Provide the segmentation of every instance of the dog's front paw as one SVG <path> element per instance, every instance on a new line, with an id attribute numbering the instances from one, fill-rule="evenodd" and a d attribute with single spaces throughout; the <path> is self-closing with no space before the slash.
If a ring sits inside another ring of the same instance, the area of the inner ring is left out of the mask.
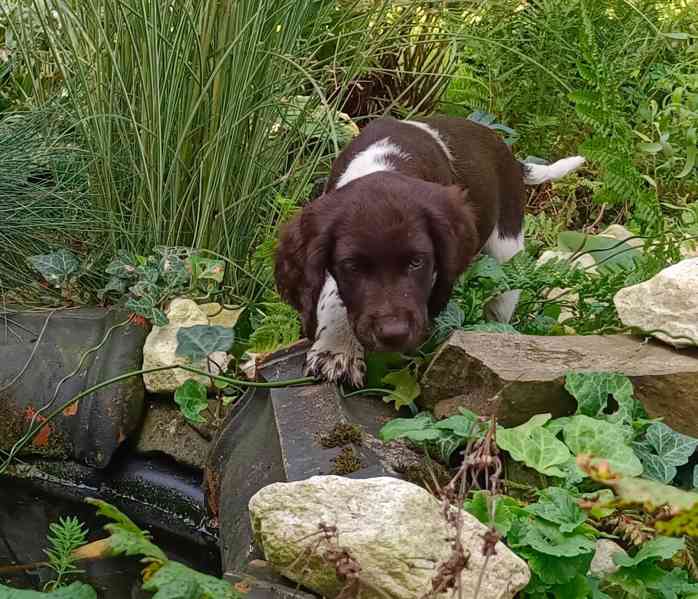
<path id="1" fill-rule="evenodd" d="M 366 366 L 363 351 L 337 352 L 328 349 L 312 347 L 307 354 L 305 370 L 307 376 L 313 376 L 327 382 L 334 383 L 346 382 L 357 388 L 363 386 L 366 373 Z"/>

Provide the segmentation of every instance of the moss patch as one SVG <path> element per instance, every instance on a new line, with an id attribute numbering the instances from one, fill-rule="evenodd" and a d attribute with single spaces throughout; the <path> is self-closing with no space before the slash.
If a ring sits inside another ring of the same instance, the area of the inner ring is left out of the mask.
<path id="1" fill-rule="evenodd" d="M 343 447 L 350 444 L 360 444 L 362 439 L 362 433 L 359 426 L 345 423 L 339 423 L 330 431 L 320 436 L 320 443 L 324 448 Z"/>
<path id="2" fill-rule="evenodd" d="M 356 453 L 353 447 L 348 446 L 343 448 L 339 455 L 333 460 L 334 466 L 331 473 L 338 475 L 346 475 L 358 471 L 362 466 L 361 460 Z"/>

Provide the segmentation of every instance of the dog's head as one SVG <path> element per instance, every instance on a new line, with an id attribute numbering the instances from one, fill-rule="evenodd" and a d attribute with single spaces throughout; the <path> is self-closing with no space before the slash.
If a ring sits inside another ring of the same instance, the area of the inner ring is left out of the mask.
<path id="1" fill-rule="evenodd" d="M 445 307 L 456 279 L 466 268 L 479 248 L 474 212 L 466 200 L 466 192 L 457 186 L 448 187 L 412 179 L 396 173 L 381 172 L 364 177 L 319 198 L 307 206 L 283 229 L 276 257 L 276 282 L 281 295 L 301 313 L 305 335 L 313 338 L 317 324 L 316 307 L 327 273 L 334 276 L 356 337 L 368 351 L 405 351 L 416 348 L 428 333 L 429 320 Z"/>

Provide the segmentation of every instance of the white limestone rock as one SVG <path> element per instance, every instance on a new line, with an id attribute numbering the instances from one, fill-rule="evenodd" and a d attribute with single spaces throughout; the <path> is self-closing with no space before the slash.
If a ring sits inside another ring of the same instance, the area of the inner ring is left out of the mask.
<path id="1" fill-rule="evenodd" d="M 284 576 L 328 598 L 336 597 L 342 586 L 336 577 L 334 568 L 323 557 L 329 546 L 324 542 L 319 542 L 318 527 L 320 523 L 337 527 L 340 548 L 345 548 L 361 567 L 360 578 L 366 582 L 360 595 L 364 599 L 378 599 L 388 596 L 394 599 L 416 599 L 428 592 L 439 565 L 452 554 L 448 538 L 453 533 L 444 520 L 440 503 L 423 488 L 399 479 L 382 477 L 360 480 L 334 476 L 316 476 L 304 481 L 272 484 L 260 490 L 249 502 L 250 517 L 255 537 L 267 560 Z M 529 582 L 530 572 L 525 562 L 499 541 L 485 571 L 479 599 L 510 599 Z M 487 528 L 470 514 L 463 512 L 462 541 L 469 555 L 468 568 L 462 572 L 463 598 L 471 599 L 485 559 L 482 554 L 483 538 Z M 450 592 L 437 595 L 442 599 L 452 596 Z"/>
<path id="2" fill-rule="evenodd" d="M 677 348 L 698 344 L 698 258 L 689 258 L 665 269 L 648 281 L 621 290 L 614 296 L 614 303 L 622 323 L 627 326 L 634 327 L 647 332 L 659 330 L 665 331 L 668 335 L 659 332 L 651 333 L 657 338 Z M 687 338 L 675 339 L 670 336 Z"/>
<path id="3" fill-rule="evenodd" d="M 612 540 L 608 539 L 599 539 L 596 543 L 596 548 L 595 553 L 589 567 L 589 574 L 596 577 L 601 578 L 619 571 L 619 566 L 615 564 L 613 556 L 618 553 L 626 554 L 625 550 Z"/>
<path id="4" fill-rule="evenodd" d="M 162 327 L 154 326 L 147 338 L 143 350 L 143 368 L 145 369 L 176 364 L 188 365 L 215 374 L 220 374 L 217 368 L 208 369 L 206 360 L 194 361 L 176 354 L 178 342 L 177 335 L 179 329 L 200 325 L 210 325 L 209 319 L 206 313 L 193 300 L 179 298 L 172 301 L 166 313 L 170 323 Z M 147 390 L 152 393 L 169 393 L 173 392 L 188 379 L 193 378 L 205 385 L 210 385 L 210 379 L 201 375 L 196 375 L 181 369 L 172 369 L 145 374 L 143 378 Z M 231 358 L 224 352 L 215 352 L 209 357 L 224 371 Z"/>

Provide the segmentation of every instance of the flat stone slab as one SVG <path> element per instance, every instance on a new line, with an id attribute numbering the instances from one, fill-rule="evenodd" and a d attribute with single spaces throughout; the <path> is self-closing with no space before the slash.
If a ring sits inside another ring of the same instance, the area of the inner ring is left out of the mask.
<path id="1" fill-rule="evenodd" d="M 165 400 L 154 399 L 147 402 L 146 415 L 137 439 L 136 450 L 140 453 L 162 453 L 168 455 L 177 461 L 188 466 L 200 469 L 204 468 L 210 444 L 202 435 L 188 424 L 176 405 Z"/>
<path id="2" fill-rule="evenodd" d="M 657 342 L 645 342 L 629 335 L 595 336 L 528 336 L 524 335 L 471 333 L 456 330 L 437 353 L 422 379 L 422 395 L 418 401 L 423 408 L 436 409 L 442 416 L 456 412 L 458 407 L 464 407 L 482 415 L 496 415 L 501 425 L 510 426 L 521 424 L 536 414 L 549 412 L 555 417 L 571 414 L 577 405 L 564 388 L 564 376 L 571 372 L 614 372 L 624 374 L 633 381 L 636 398 L 642 402 L 651 417 L 662 417 L 669 426 L 685 434 L 698 436 L 698 349 L 675 350 Z"/>

